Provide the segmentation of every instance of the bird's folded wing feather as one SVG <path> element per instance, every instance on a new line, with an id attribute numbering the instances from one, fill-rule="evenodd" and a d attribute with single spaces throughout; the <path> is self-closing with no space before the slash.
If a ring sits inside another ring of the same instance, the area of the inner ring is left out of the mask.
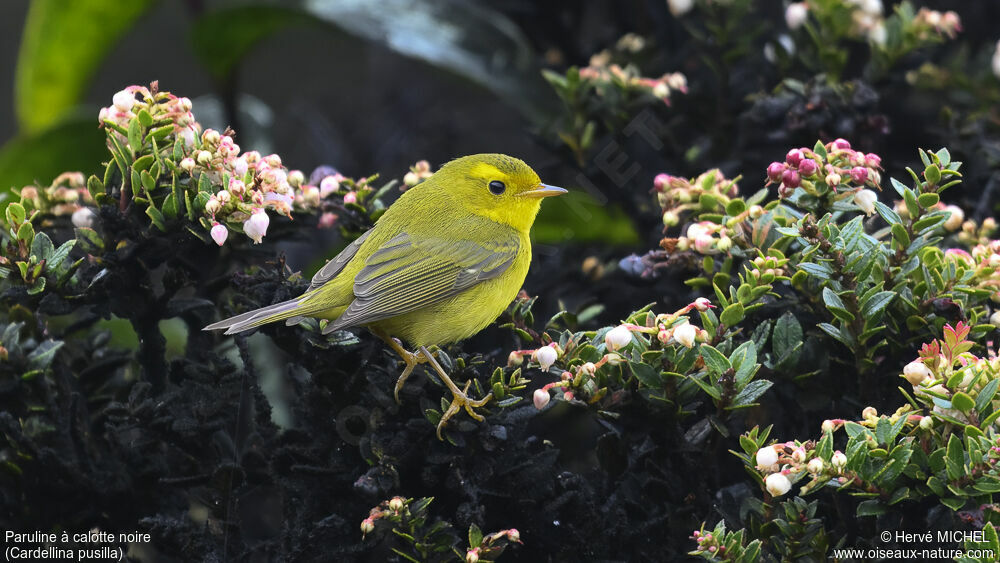
<path id="1" fill-rule="evenodd" d="M 323 285 L 332 279 L 343 270 L 346 265 L 356 254 L 365 240 L 374 229 L 369 229 L 358 238 L 345 248 L 334 258 L 326 263 L 323 268 L 316 273 L 312 279 L 309 287 L 306 291 L 311 291 Z"/>
<path id="2" fill-rule="evenodd" d="M 428 237 L 414 238 L 404 232 L 387 242 L 368 259 L 365 266 L 355 278 L 354 289 L 355 299 L 340 317 L 329 326 L 329 330 L 365 324 L 410 312 L 447 299 L 483 281 L 497 277 L 509 268 L 516 258 L 519 248 L 519 239 L 515 233 L 484 243 L 470 241 Z"/>

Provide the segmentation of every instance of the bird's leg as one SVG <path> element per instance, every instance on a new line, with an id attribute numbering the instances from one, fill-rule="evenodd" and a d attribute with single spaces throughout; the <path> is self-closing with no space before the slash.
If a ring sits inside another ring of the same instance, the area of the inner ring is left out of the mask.
<path id="1" fill-rule="evenodd" d="M 421 354 L 407 351 L 398 340 L 391 337 L 386 333 L 377 329 L 370 329 L 372 333 L 379 337 L 389 345 L 401 358 L 405 362 L 406 366 L 396 382 L 394 393 L 396 402 L 400 403 L 399 393 L 408 378 L 416 366 L 427 361 Z"/>
<path id="2" fill-rule="evenodd" d="M 482 399 L 477 401 L 469 399 L 467 393 L 472 382 L 468 380 L 464 388 L 460 390 L 443 369 L 434 357 L 425 347 L 421 345 L 420 350 L 424 356 L 424 361 L 430 363 L 441 379 L 453 394 L 453 400 L 446 412 L 442 416 L 437 426 L 437 438 L 442 439 L 441 432 L 447 421 L 463 408 L 467 411 L 472 418 L 478 421 L 483 421 L 484 417 L 475 412 L 473 408 L 482 407 L 492 399 L 492 392 Z"/>

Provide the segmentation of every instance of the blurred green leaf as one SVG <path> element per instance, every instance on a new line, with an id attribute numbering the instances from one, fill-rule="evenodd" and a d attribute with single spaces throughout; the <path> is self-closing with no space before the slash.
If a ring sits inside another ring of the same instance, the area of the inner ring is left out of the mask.
<path id="1" fill-rule="evenodd" d="M 86 119 L 73 118 L 35 135 L 20 134 L 0 148 L 0 195 L 6 195 L 9 202 L 9 189 L 36 182 L 47 185 L 63 171 L 78 170 L 87 174 L 95 172 L 100 168 L 100 161 L 107 158 L 103 132 L 97 126 L 96 116 L 91 116 Z M 7 206 L 0 197 L 0 210 Z"/>
<path id="2" fill-rule="evenodd" d="M 225 78 L 260 41 L 286 28 L 301 26 L 322 24 L 317 19 L 300 10 L 278 6 L 256 5 L 220 10 L 206 14 L 194 22 L 190 31 L 190 39 L 193 50 L 210 73 L 218 79 Z"/>
<path id="3" fill-rule="evenodd" d="M 602 205 L 585 193 L 577 191 L 571 191 L 566 194 L 544 202 L 532 229 L 532 237 L 535 242 L 546 244 L 554 244 L 568 242 L 598 242 L 611 245 L 635 245 L 639 243 L 639 237 L 629 219 L 619 207 L 612 205 Z"/>
<path id="4" fill-rule="evenodd" d="M 430 2 L 419 0 L 385 0 L 376 3 L 357 0 L 303 0 L 300 10 L 268 6 L 246 6 L 219 10 L 203 16 L 192 28 L 192 44 L 195 52 L 216 77 L 224 77 L 260 41 L 279 31 L 293 26 L 318 24 L 383 44 L 400 54 L 418 59 L 468 78 L 511 102 L 530 115 L 543 116 L 546 104 L 554 106 L 555 96 L 538 71 L 535 54 L 530 42 L 518 26 L 502 13 L 482 4 L 453 0 Z"/>
<path id="5" fill-rule="evenodd" d="M 15 76 L 15 105 L 17 118 L 23 132 L 37 133 L 55 124 L 76 104 L 102 59 L 135 20 L 152 5 L 153 0 L 132 0 L 125 2 L 108 2 L 104 0 L 33 0 L 30 5 L 24 28 Z"/>

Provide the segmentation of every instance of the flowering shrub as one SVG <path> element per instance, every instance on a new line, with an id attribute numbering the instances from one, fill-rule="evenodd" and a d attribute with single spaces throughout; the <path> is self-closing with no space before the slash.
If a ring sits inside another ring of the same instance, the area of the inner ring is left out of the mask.
<path id="1" fill-rule="evenodd" d="M 449 561 L 673 560 L 684 555 L 719 561 L 822 560 L 845 548 L 892 548 L 879 532 L 978 533 L 942 542 L 946 548 L 997 548 L 998 362 L 994 349 L 1000 318 L 1000 243 L 997 239 L 1000 72 L 990 3 L 954 3 L 955 14 L 922 3 L 819 0 L 765 6 L 751 0 L 672 0 L 618 5 L 609 14 L 593 3 L 530 3 L 455 26 L 471 41 L 435 32 L 436 3 L 413 2 L 421 37 L 442 48 L 425 66 L 408 60 L 360 74 L 333 73 L 338 103 L 316 103 L 330 131 L 282 118 L 273 125 L 345 166 L 295 170 L 309 155 L 256 153 L 250 127 L 208 129 L 205 105 L 149 87 L 125 87 L 86 126 L 105 156 L 64 175 L 32 170 L 0 202 L 0 513 L 25 531 L 139 531 L 151 534 L 150 548 L 170 559 Z M 469 340 L 431 351 L 474 401 L 491 395 L 480 422 L 459 412 L 438 441 L 434 430 L 451 397 L 432 371 L 421 365 L 393 399 L 400 358 L 363 331 L 322 333 L 326 320 L 271 325 L 231 338 L 201 331 L 208 322 L 301 295 L 311 270 L 369 229 L 395 197 L 431 177 L 442 161 L 486 144 L 507 147 L 573 194 L 544 207 L 536 223 L 533 262 L 523 290 L 499 320 Z M 197 19 L 195 46 L 226 93 L 242 96 L 235 72 L 244 51 L 263 69 L 269 50 L 254 46 L 260 21 L 274 29 L 312 18 L 289 7 L 235 7 Z M 359 4 L 322 20 L 380 40 L 412 22 Z M 58 130 L 36 152 L 61 158 L 71 137 Z M 522 120 L 502 103 L 525 109 L 539 144 L 523 142 Z M 502 34 L 516 48 L 496 50 L 483 26 Z M 354 175 L 353 158 L 387 174 Z M 20 154 L 0 148 L 0 176 Z M 247 109 L 225 98 L 226 115 L 238 117 Z M 449 61 L 445 80 L 432 70 L 435 58 Z M 466 95 L 484 85 L 499 98 Z M 480 86 L 463 88 L 461 76 L 476 76 Z"/>

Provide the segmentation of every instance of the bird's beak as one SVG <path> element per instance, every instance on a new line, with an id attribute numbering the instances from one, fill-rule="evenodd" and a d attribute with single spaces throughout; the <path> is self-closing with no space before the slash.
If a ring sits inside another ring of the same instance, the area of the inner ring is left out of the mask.
<path id="1" fill-rule="evenodd" d="M 567 190 L 559 187 L 552 186 L 542 183 L 539 187 L 533 190 L 523 192 L 519 195 L 526 197 L 542 198 L 547 197 L 561 195 L 567 193 Z"/>

